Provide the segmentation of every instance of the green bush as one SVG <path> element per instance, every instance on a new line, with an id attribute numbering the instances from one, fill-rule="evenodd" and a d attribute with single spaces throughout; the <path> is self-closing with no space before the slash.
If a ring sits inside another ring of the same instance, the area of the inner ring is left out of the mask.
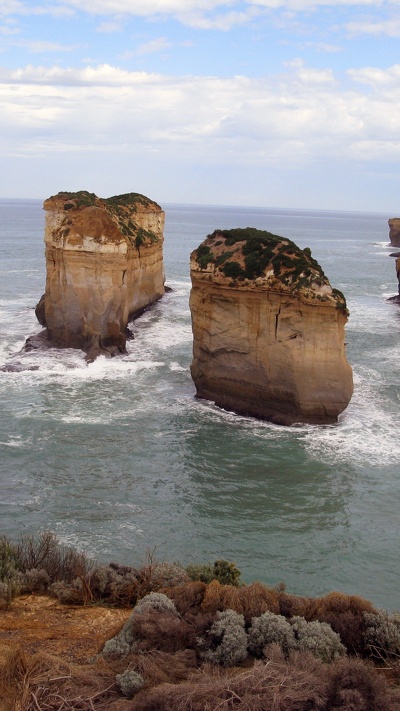
<path id="1" fill-rule="evenodd" d="M 154 592 L 161 588 L 168 587 L 173 587 L 187 582 L 191 579 L 184 567 L 177 563 L 161 562 L 163 563 L 157 563 L 153 565 L 150 572 L 151 586 Z"/>
<path id="2" fill-rule="evenodd" d="M 302 617 L 296 617 L 291 618 L 290 622 L 294 636 L 294 642 L 292 648 L 301 652 L 309 652 L 326 663 L 346 654 L 346 650 L 344 646 L 341 642 L 338 634 L 334 632 L 329 624 L 323 622 L 315 621 L 308 622 Z"/>
<path id="3" fill-rule="evenodd" d="M 302 617 L 298 616 L 293 617 L 289 620 L 280 615 L 275 615 L 269 611 L 257 618 L 253 618 L 251 626 L 248 633 L 249 637 L 249 651 L 260 657 L 265 647 L 270 644 L 278 644 L 286 655 L 291 651 L 308 652 L 325 662 L 329 662 L 345 654 L 346 650 L 340 639 L 339 635 L 333 631 L 329 624 L 316 621 L 308 622 Z"/>
<path id="4" fill-rule="evenodd" d="M 18 553 L 15 546 L 4 537 L 0 539 L 0 607 L 9 607 L 12 600 L 20 591 L 18 576 L 18 570 L 19 566 Z"/>
<path id="5" fill-rule="evenodd" d="M 222 264 L 233 256 L 235 252 L 233 251 L 227 251 L 218 256 L 215 261 L 216 266 L 221 266 Z M 221 243 L 216 242 L 215 245 L 216 246 Z"/>
<path id="6" fill-rule="evenodd" d="M 138 673 L 136 671 L 127 669 L 127 670 L 120 674 L 116 674 L 116 683 L 120 690 L 123 696 L 128 698 L 132 698 L 136 691 L 143 687 L 144 681 L 143 677 Z"/>
<path id="7" fill-rule="evenodd" d="M 19 567 L 18 552 L 16 547 L 7 538 L 3 537 L 0 540 L 0 582 L 4 582 L 15 576 Z"/>
<path id="8" fill-rule="evenodd" d="M 222 612 L 217 612 L 217 617 L 206 637 L 200 639 L 200 647 L 203 658 L 207 661 L 224 666 L 232 666 L 240 663 L 247 657 L 247 635 L 245 629 L 244 616 L 228 609 Z"/>
<path id="9" fill-rule="evenodd" d="M 213 580 L 217 580 L 223 585 L 239 586 L 241 573 L 235 563 L 222 559 L 221 559 L 214 562 L 214 564 L 202 564 L 190 565 L 186 567 L 186 571 L 189 577 L 192 581 L 200 581 L 208 584 Z"/>
<path id="10" fill-rule="evenodd" d="M 214 261 L 214 258 L 212 254 L 209 246 L 202 243 L 198 248 L 196 254 L 196 258 L 199 265 L 203 270 L 207 267 L 208 263 Z"/>
<path id="11" fill-rule="evenodd" d="M 240 582 L 240 577 L 241 573 L 235 563 L 222 559 L 221 559 L 214 562 L 214 576 L 222 585 L 226 585 L 239 586 Z"/>
<path id="12" fill-rule="evenodd" d="M 228 277 L 235 279 L 243 276 L 244 273 L 240 264 L 236 261 L 228 261 L 223 264 L 222 269 L 223 273 Z"/>
<path id="13" fill-rule="evenodd" d="M 195 564 L 186 566 L 186 571 L 191 581 L 200 581 L 207 584 L 215 579 L 214 568 L 212 564 Z"/>
<path id="14" fill-rule="evenodd" d="M 103 649 L 103 656 L 107 659 L 116 659 L 124 657 L 135 649 L 138 638 L 133 629 L 135 627 L 138 619 L 142 614 L 151 611 L 165 613 L 178 617 L 180 617 L 173 602 L 165 595 L 161 593 L 151 592 L 139 601 L 136 605 L 132 613 L 118 634 L 106 642 Z"/>
<path id="15" fill-rule="evenodd" d="M 364 612 L 364 617 L 366 625 L 365 634 L 365 643 L 372 656 L 379 657 L 400 657 L 400 614 L 389 615 L 386 611 L 380 611 L 376 614 Z"/>
<path id="16" fill-rule="evenodd" d="M 22 594 L 43 593 L 48 590 L 50 580 L 47 571 L 43 569 L 32 569 L 23 573 L 19 573 L 18 577 L 19 581 L 20 590 Z"/>
<path id="17" fill-rule="evenodd" d="M 261 657 L 266 646 L 270 644 L 278 644 L 286 654 L 294 647 L 294 633 L 292 627 L 285 617 L 267 611 L 260 616 L 252 619 L 252 623 L 248 631 L 248 647 L 250 652 L 256 656 Z"/>

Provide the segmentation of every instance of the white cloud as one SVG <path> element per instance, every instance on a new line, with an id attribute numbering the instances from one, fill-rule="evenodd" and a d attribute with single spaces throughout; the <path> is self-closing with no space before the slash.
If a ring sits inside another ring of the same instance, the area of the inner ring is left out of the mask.
<path id="1" fill-rule="evenodd" d="M 237 0 L 146 0 L 146 3 L 141 0 L 86 0 L 84 6 L 84 10 L 93 14 L 129 14 L 141 16 L 173 14 L 179 13 L 211 11 L 225 6 L 231 6 L 237 4 Z M 79 0 L 63 0 L 63 4 L 82 10 L 82 2 Z"/>
<path id="2" fill-rule="evenodd" d="M 335 53 L 343 51 L 343 47 L 338 45 L 331 44 L 323 42 L 309 42 L 305 43 L 305 47 L 310 47 L 321 53 Z"/>
<path id="3" fill-rule="evenodd" d="M 329 69 L 314 69 L 306 67 L 302 59 L 298 58 L 285 63 L 285 66 L 294 70 L 295 70 L 298 80 L 306 84 L 325 84 L 334 82 L 334 78 L 333 71 Z"/>
<path id="4" fill-rule="evenodd" d="M 26 49 L 27 51 L 35 54 L 61 52 L 68 52 L 76 50 L 78 47 L 78 45 L 65 45 L 58 43 L 46 41 L 19 41 L 17 42 L 13 42 L 12 46 L 16 47 L 20 47 Z"/>
<path id="5" fill-rule="evenodd" d="M 118 32 L 123 29 L 123 20 L 119 17 L 115 17 L 114 19 L 100 23 L 96 28 L 98 32 L 103 33 L 109 33 Z"/>
<path id="6" fill-rule="evenodd" d="M 400 19 L 395 19 L 379 21 L 375 19 L 349 22 L 345 26 L 345 28 L 350 35 L 354 36 L 366 34 L 378 36 L 379 35 L 385 35 L 389 37 L 400 37 Z"/>
<path id="7" fill-rule="evenodd" d="M 376 7 L 381 8 L 382 4 L 397 5 L 400 0 L 145 0 L 86 0 L 84 4 L 79 0 L 53 0 L 49 2 L 33 5 L 21 0 L 2 0 L 0 14 L 50 14 L 54 16 L 60 16 L 83 12 L 98 16 L 124 16 L 128 15 L 140 17 L 174 17 L 186 24 L 205 29 L 229 29 L 234 26 L 248 22 L 263 10 L 285 10 L 293 13 L 314 10 L 320 7 Z M 105 22 L 100 27 L 104 26 L 104 31 L 110 31 L 106 27 L 114 27 L 113 19 L 111 23 Z"/>
<path id="8" fill-rule="evenodd" d="M 25 15 L 50 15 L 54 17 L 69 17 L 75 14 L 75 10 L 70 7 L 61 0 L 61 4 L 57 2 L 49 2 L 44 5 L 39 4 L 33 5 L 21 0 L 0 0 L 0 16 Z"/>
<path id="9" fill-rule="evenodd" d="M 24 5 L 17 0 L 2 0 L 0 6 L 0 16 L 4 16 L 8 15 L 17 14 L 24 10 Z"/>
<path id="10" fill-rule="evenodd" d="M 2 25 L 0 25 L 0 34 L 4 36 L 10 36 L 14 35 L 19 34 L 20 30 L 16 25 L 15 23 L 10 22 L 6 22 Z"/>
<path id="11" fill-rule="evenodd" d="M 138 46 L 135 52 L 136 55 L 143 55 L 152 53 L 156 53 L 167 49 L 173 46 L 165 37 L 158 37 L 151 40 Z"/>
<path id="12" fill-rule="evenodd" d="M 351 78 L 354 81 L 366 84 L 378 90 L 387 87 L 395 87 L 400 85 L 400 64 L 396 64 L 386 70 L 373 67 L 369 67 L 357 69 L 350 69 L 347 73 Z"/>
<path id="13" fill-rule="evenodd" d="M 361 88 L 342 91 L 329 72 L 307 68 L 297 60 L 285 74 L 269 78 L 253 79 L 239 76 L 226 79 L 211 77 L 191 77 L 177 78 L 142 72 L 130 72 L 108 65 L 65 70 L 59 67 L 48 68 L 28 66 L 20 69 L 0 72 L 0 134 L 5 151 L 14 151 L 19 155 L 50 154 L 70 151 L 72 147 L 83 155 L 91 151 L 139 154 L 146 150 L 158 151 L 164 158 L 185 155 L 185 159 L 215 165 L 267 165 L 273 167 L 284 161 L 287 167 L 303 165 L 319 159 L 369 161 L 377 156 L 392 161 L 399 161 L 398 105 L 400 96 L 400 66 L 375 75 L 372 69 L 354 70 L 350 75 L 355 81 L 373 83 L 376 92 L 364 94 Z"/>
<path id="14" fill-rule="evenodd" d="M 257 18 L 260 14 L 260 10 L 251 6 L 245 11 L 231 11 L 208 17 L 199 13 L 192 13 L 188 15 L 179 15 L 179 18 L 186 24 L 198 29 L 210 29 L 224 31 L 228 31 L 234 27 L 244 25 Z"/>

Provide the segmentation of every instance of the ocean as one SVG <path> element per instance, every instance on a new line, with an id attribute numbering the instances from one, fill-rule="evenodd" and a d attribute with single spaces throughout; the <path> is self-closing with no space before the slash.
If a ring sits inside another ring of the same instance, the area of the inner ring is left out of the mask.
<path id="1" fill-rule="evenodd" d="M 259 580 L 273 586 L 283 581 L 291 593 L 316 596 L 335 590 L 360 595 L 389 610 L 400 609 L 399 517 L 400 505 L 399 373 L 400 357 L 400 307 L 386 300 L 399 290 L 386 222 L 392 215 L 281 209 L 166 204 L 165 256 L 166 284 L 173 289 L 133 323 L 134 340 L 128 342 L 128 354 L 112 359 L 101 357 L 87 366 L 80 351 L 58 349 L 17 355 L 27 336 L 40 330 L 33 310 L 45 286 L 44 213 L 38 200 L 0 200 L 0 364 L 19 362 L 21 372 L 0 372 L 0 534 L 15 538 L 22 533 L 52 529 L 64 543 L 74 545 L 103 561 L 138 565 L 151 549 L 157 559 L 187 564 L 224 558 L 236 562 L 245 581 Z M 355 388 L 353 399 L 337 425 L 287 428 L 226 412 L 205 401 L 196 400 L 189 370 L 192 350 L 189 304 L 189 254 L 213 229 L 249 226 L 269 230 L 310 248 L 333 285 L 345 293 L 350 313 L 346 335 L 348 359 L 353 368 Z"/>

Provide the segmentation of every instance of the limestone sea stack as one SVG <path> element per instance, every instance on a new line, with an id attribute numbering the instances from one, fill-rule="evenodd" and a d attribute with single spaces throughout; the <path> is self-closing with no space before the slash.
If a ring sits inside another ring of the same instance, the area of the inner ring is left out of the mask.
<path id="1" fill-rule="evenodd" d="M 46 290 L 36 310 L 39 321 L 46 326 L 49 339 L 57 346 L 79 348 L 87 352 L 91 359 L 100 353 L 113 354 L 125 351 L 127 323 L 132 317 L 164 294 L 163 239 L 164 213 L 158 204 L 143 195 L 132 193 L 102 199 L 86 191 L 73 193 L 61 192 L 45 201 L 46 221 L 45 231 L 46 263 Z"/>
<path id="2" fill-rule="evenodd" d="M 332 287 L 309 249 L 301 250 L 288 239 L 252 228 L 213 231 L 191 255 L 191 272 L 192 286 L 190 300 L 194 341 L 191 371 L 198 397 L 207 399 L 228 410 L 286 425 L 297 423 L 327 424 L 336 422 L 339 415 L 349 403 L 353 390 L 352 370 L 346 359 L 344 337 L 348 313 L 344 295 Z"/>
<path id="3" fill-rule="evenodd" d="M 388 220 L 389 228 L 389 235 L 390 241 L 393 246 L 400 246 L 400 218 L 392 218 Z"/>

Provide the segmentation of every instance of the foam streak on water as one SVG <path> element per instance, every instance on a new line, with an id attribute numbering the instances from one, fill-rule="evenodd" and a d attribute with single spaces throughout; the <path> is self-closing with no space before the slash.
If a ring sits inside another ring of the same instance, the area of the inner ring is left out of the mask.
<path id="1" fill-rule="evenodd" d="M 316 595 L 335 589 L 361 594 L 388 608 L 400 607 L 399 535 L 400 477 L 399 411 L 400 309 L 385 299 L 398 291 L 393 259 L 389 259 L 386 216 L 343 213 L 181 206 L 165 206 L 167 217 L 165 252 L 167 283 L 174 289 L 133 324 L 134 338 L 124 356 L 111 360 L 101 357 L 88 366 L 81 351 L 56 350 L 16 355 L 28 335 L 39 330 L 33 308 L 44 290 L 43 223 L 39 202 L 0 201 L 0 238 L 2 289 L 0 296 L 0 362 L 19 362 L 20 372 L 0 373 L 0 507 L 2 535 L 51 528 L 66 542 L 82 546 L 104 560 L 139 563 L 148 547 L 157 546 L 158 556 L 187 563 L 224 557 L 236 561 L 248 580 L 256 578 L 272 584 L 284 580 L 293 592 Z M 245 227 L 249 225 L 269 230 L 310 247 L 334 286 L 345 291 L 351 313 L 347 331 L 348 357 L 354 369 L 355 393 L 338 426 L 285 428 L 222 411 L 210 403 L 196 400 L 189 370 L 192 344 L 188 302 L 190 286 L 188 271 L 189 252 L 215 227 Z"/>

